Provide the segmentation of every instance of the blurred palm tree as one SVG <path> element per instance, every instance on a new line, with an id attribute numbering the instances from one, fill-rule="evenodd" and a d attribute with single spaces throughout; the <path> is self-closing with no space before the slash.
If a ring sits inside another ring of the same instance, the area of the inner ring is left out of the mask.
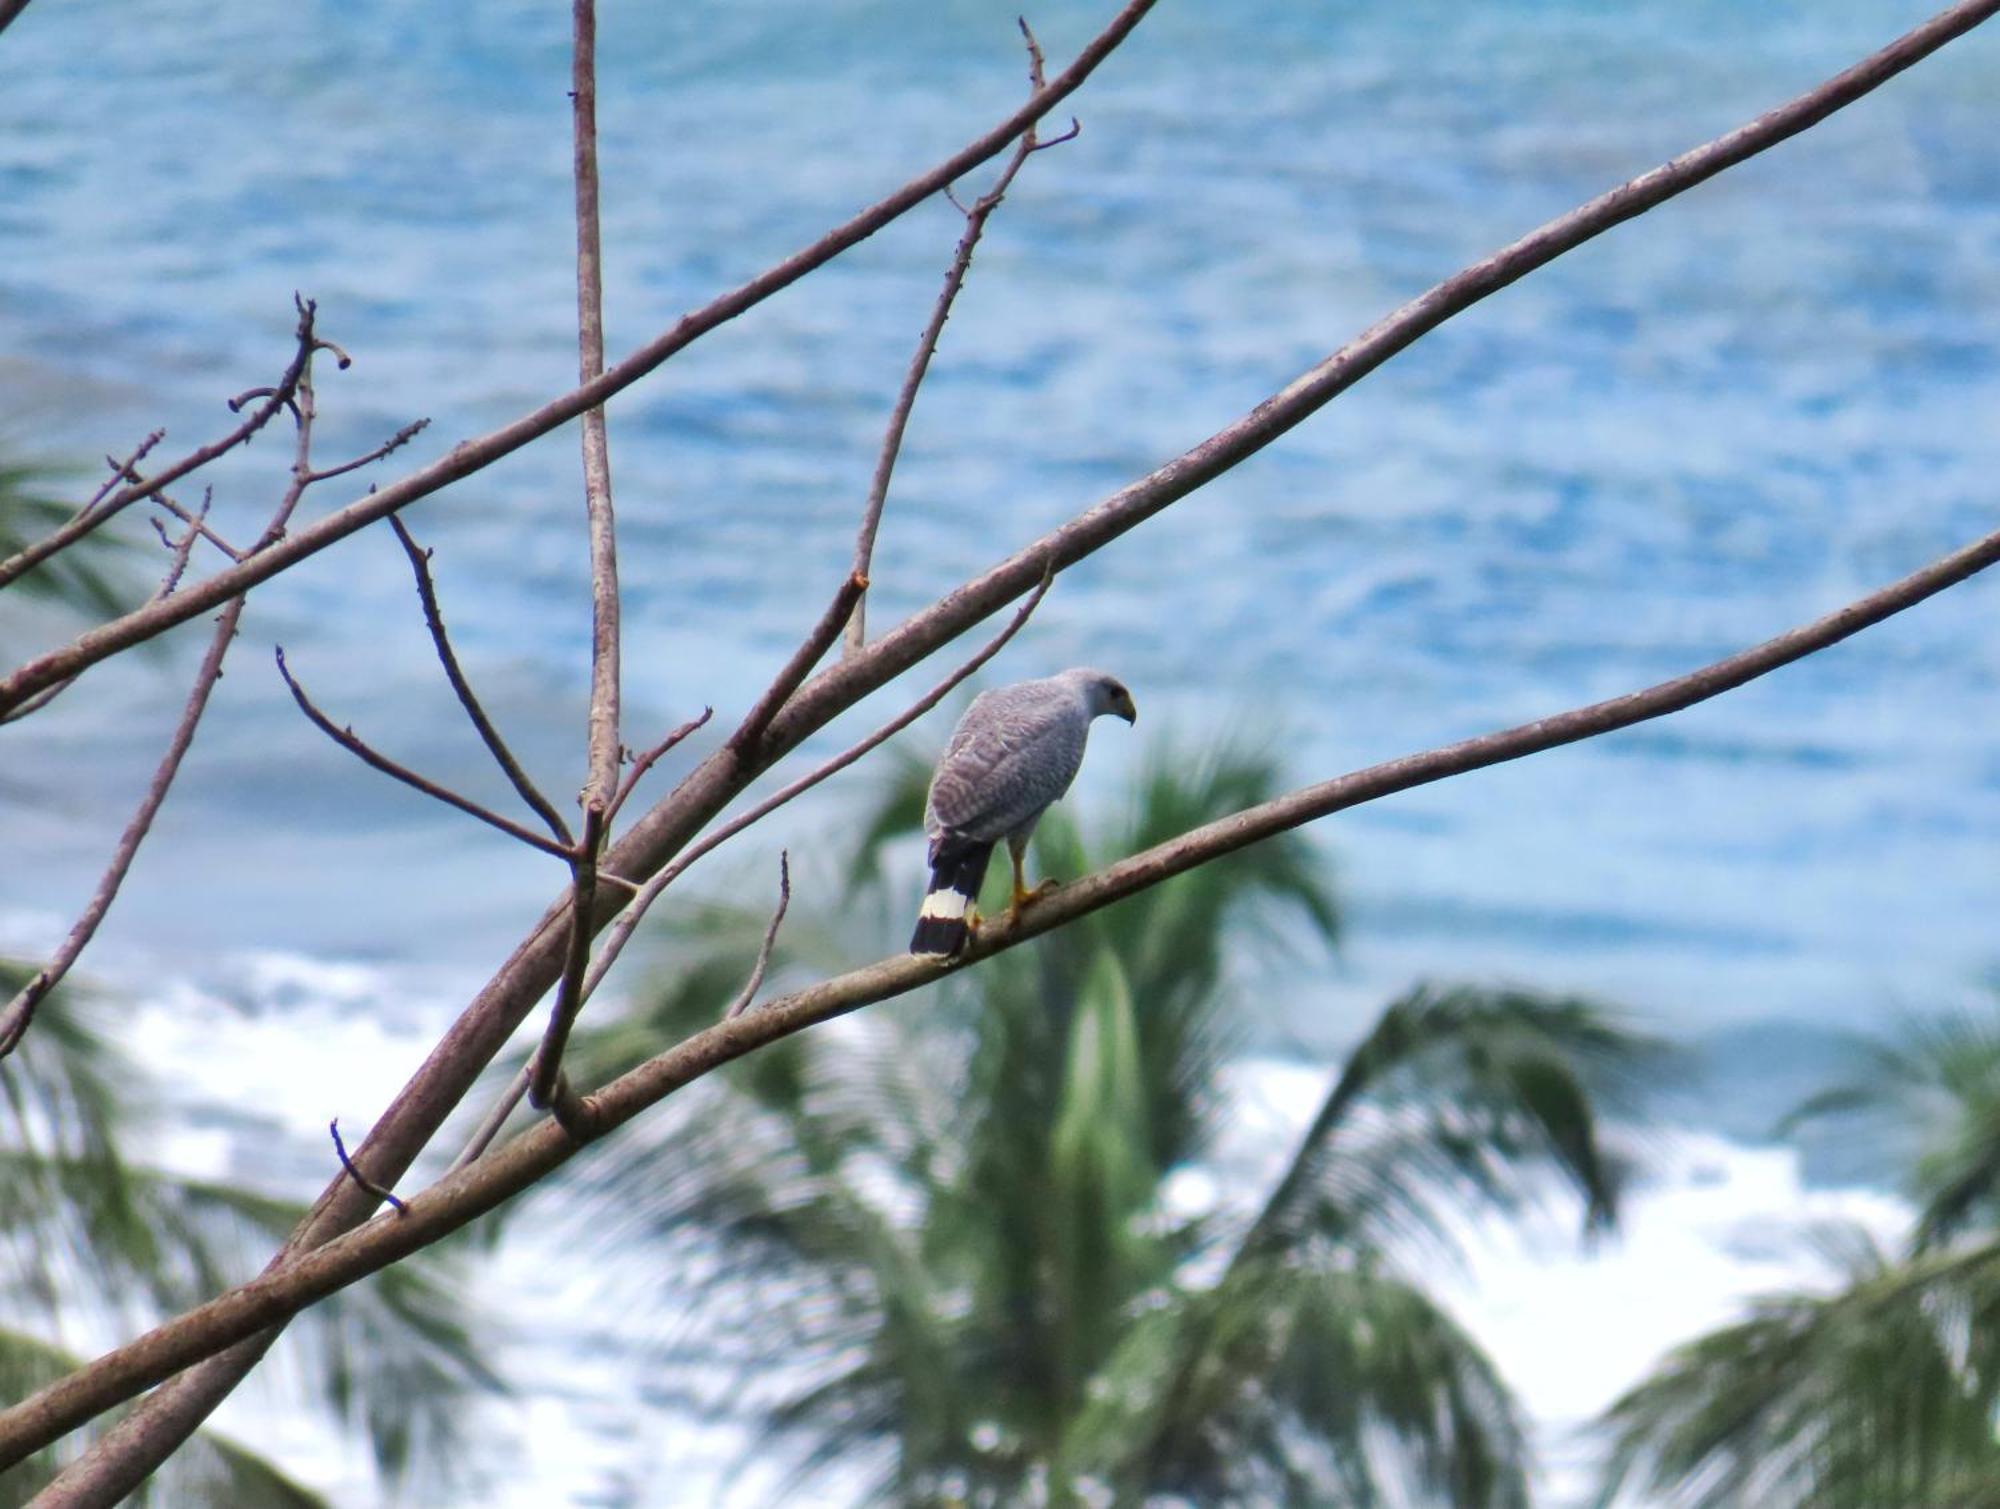
<path id="1" fill-rule="evenodd" d="M 249 1276 L 304 1215 L 304 1207 L 220 1183 L 180 1178 L 131 1164 L 122 1152 L 144 1123 L 145 1089 L 137 1072 L 89 1021 L 95 1006 L 65 987 L 45 999 L 24 1045 L 0 1067 L 0 1399 L 16 1400 L 78 1366 L 71 1337 L 128 1331 L 190 1306 Z M 365 1435 L 384 1483 L 440 1489 L 462 1473 L 465 1410 L 471 1396 L 498 1386 L 477 1347 L 457 1295 L 457 1262 L 447 1255 L 398 1266 L 296 1317 L 281 1342 L 283 1370 L 338 1422 Z M 257 1454 L 206 1431 L 164 1467 L 134 1503 L 319 1509 L 324 1502 Z M 26 1504 L 75 1450 L 45 1452 L 0 1475 L 0 1509 Z M 0 1000 L 10 996 L 31 971 L 0 960 Z"/>
<path id="2" fill-rule="evenodd" d="M 1409 1259 L 1443 1247 L 1466 1205 L 1513 1210 L 1560 1180 L 1579 1192 L 1592 1227 L 1613 1220 L 1620 1179 L 1598 1136 L 1598 1094 L 1627 1090 L 1649 1048 L 1585 1004 L 1519 992 L 1421 988 L 1392 1004 L 1352 1054 L 1275 1183 L 1225 1142 L 1230 1070 L 1278 962 L 1324 961 L 1339 929 L 1327 874 L 1304 837 L 1289 834 L 1193 872 L 945 982 L 936 991 L 762 1050 L 681 1095 L 574 1189 L 595 1235 L 642 1238 L 685 1314 L 661 1353 L 687 1404 L 756 1415 L 762 1450 L 787 1454 L 789 1491 L 810 1476 L 817 1495 L 906 1504 L 1247 1503 L 1367 1506 L 1418 1501 L 1479 1509 L 1527 1502 L 1523 1418 L 1491 1361 L 1412 1276 Z M 920 820 L 926 769 L 909 763 L 865 824 L 854 852 L 797 888 L 839 905 L 794 908 L 784 935 L 791 970 L 823 970 L 904 935 L 921 877 L 888 878 Z M 664 987 L 572 1049 L 587 1080 L 616 1071 L 710 1020 L 743 977 L 766 919 L 756 910 L 710 905 L 678 923 Z M 1275 765 L 1235 747 L 1200 755 L 1164 750 L 1145 770 L 1128 818 L 1091 843 L 1055 814 L 1036 837 L 1042 872 L 1064 877 L 1275 793 Z"/>
<path id="3" fill-rule="evenodd" d="M 1607 1413 L 1605 1427 L 1612 1445 L 1602 1502 L 1636 1489 L 1648 1503 L 1709 1509 L 1754 1505 L 1778 1509 L 2000 1509 L 2000 1012 L 1987 1011 L 1910 1022 L 1894 1039 L 1863 1046 L 1854 1079 L 1816 1096 L 1787 1119 L 1787 1125 L 1835 1117 L 1902 1156 L 1917 1216 L 1904 1254 L 1889 1253 L 1859 1228 L 1835 1226 L 1816 1232 L 1816 1244 L 1837 1278 L 1832 1293 L 1786 1293 L 1761 1300 L 1746 1319 L 1681 1347 Z"/>
<path id="4" fill-rule="evenodd" d="M 110 530 L 98 530 L 22 576 L 16 584 L 21 595 L 99 616 L 111 616 L 129 606 L 116 573 L 115 558 L 130 552 L 130 545 Z M 59 500 L 45 491 L 58 481 L 61 473 L 52 468 L 0 460 L 0 560 L 7 559 L 69 521 L 76 508 Z"/>

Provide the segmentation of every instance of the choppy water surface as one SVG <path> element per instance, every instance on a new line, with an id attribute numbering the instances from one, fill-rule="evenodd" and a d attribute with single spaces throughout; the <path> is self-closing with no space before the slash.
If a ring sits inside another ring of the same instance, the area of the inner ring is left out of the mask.
<path id="1" fill-rule="evenodd" d="M 1303 779 L 1652 681 L 1805 618 L 1992 526 L 2000 464 L 2000 157 L 1991 135 L 2000 39 L 1975 36 L 1825 127 L 1489 301 L 1261 457 L 1067 577 L 1006 668 L 1023 675 L 1088 658 L 1128 677 L 1157 730 L 1278 729 Z M 1164 7 L 1077 101 L 1083 138 L 1035 161 L 995 224 L 915 422 L 878 560 L 879 624 L 1211 431 L 1405 297 L 1539 220 L 1809 85 L 1916 20 L 1919 4 L 1832 6 L 1194 4 Z M 165 421 L 185 441 L 221 425 L 220 398 L 279 365 L 296 287 L 359 360 L 322 384 L 328 446 L 365 444 L 414 414 L 434 417 L 420 459 L 560 391 L 573 371 L 564 14 L 559 6 L 199 5 L 38 7 L 0 47 L 0 337 L 10 444 L 55 457 L 90 457 Z M 1962 981 L 1986 961 L 2000 889 L 2000 661 L 1984 582 L 1718 705 L 1591 746 L 1409 795 L 1327 825 L 1357 911 L 1353 963 L 1372 995 L 1413 972 L 1506 973 L 1599 989 L 1688 1021 L 1777 1011 L 1852 1017 Z M 286 703 L 265 656 L 276 639 L 340 717 L 443 773 L 493 791 L 429 658 L 399 555 L 382 532 L 261 593 L 217 708 L 113 935 L 163 946 L 242 944 L 486 961 L 553 887 L 549 866 L 391 787 L 316 738 Z M 838 573 L 888 401 L 957 227 L 934 205 L 680 359 L 613 407 L 636 736 L 707 701 L 735 709 Z M 981 5 L 609 6 L 602 83 L 611 342 L 622 349 L 798 244 L 1010 107 L 1023 82 L 1010 18 Z M 463 650 L 555 791 L 574 788 L 585 607 L 573 441 L 560 437 L 417 509 Z M 6 734 L 6 905 L 67 909 L 114 832 L 180 694 L 179 662 L 96 676 L 55 715 Z M 275 443 L 222 469 L 219 507 L 246 534 L 284 459 Z M 1056 58 L 1085 38 L 1103 7 L 1064 4 L 1035 19 Z M 1116 790 L 1121 741 L 1102 739 L 1091 790 Z"/>

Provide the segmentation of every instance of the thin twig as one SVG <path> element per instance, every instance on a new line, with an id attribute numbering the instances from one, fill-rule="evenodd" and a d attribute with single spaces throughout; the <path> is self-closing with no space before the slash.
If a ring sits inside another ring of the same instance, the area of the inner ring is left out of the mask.
<path id="1" fill-rule="evenodd" d="M 399 516 L 391 515 L 389 521 L 410 563 L 425 620 L 447 679 L 489 752 L 526 803 L 538 814 L 564 848 L 572 847 L 575 840 L 561 814 L 533 783 L 485 712 L 462 669 L 448 638 L 429 565 L 431 551 L 419 546 Z"/>
<path id="2" fill-rule="evenodd" d="M 762 984 L 769 965 L 777 935 L 788 908 L 791 897 L 788 851 L 781 850 L 779 902 L 765 932 L 751 972 L 742 989 L 723 1013 L 723 1021 L 734 1019 L 749 1008 Z"/>
<path id="3" fill-rule="evenodd" d="M 984 227 L 1029 156 L 1039 149 L 1036 128 L 1030 124 L 992 187 L 969 210 L 947 189 L 949 199 L 966 221 L 927 325 L 921 335 L 893 407 L 875 465 L 859 531 L 851 575 L 865 583 L 872 572 L 872 556 L 893 472 L 919 389 L 924 380 L 956 297 L 962 288 Z M 1028 51 L 1031 98 L 1044 90 L 1044 56 L 1025 19 L 1018 20 Z M 856 602 L 845 628 L 844 656 L 854 656 L 865 644 L 866 596 Z M 1041 145 L 1054 145 L 1075 135 L 1070 134 Z"/>
<path id="4" fill-rule="evenodd" d="M 161 597 L 168 596 L 177 588 L 185 573 L 195 542 L 205 531 L 204 522 L 209 511 L 211 499 L 205 495 L 199 514 L 189 521 L 179 541 L 171 541 L 164 526 L 155 518 L 155 525 L 171 553 L 169 567 L 155 595 Z"/>
<path id="5" fill-rule="evenodd" d="M 527 1092 L 532 1066 L 525 1063 L 512 1077 L 507 1088 L 489 1110 L 466 1145 L 453 1161 L 448 1172 L 453 1172 L 481 1157 Z"/>
<path id="6" fill-rule="evenodd" d="M 220 440 L 201 447 L 146 480 L 130 482 L 51 533 L 0 564 L 0 588 L 4 588 L 29 569 L 71 545 L 135 503 L 156 495 L 164 488 L 249 439 L 291 402 L 295 389 L 304 376 L 315 347 L 312 304 L 299 302 L 295 352 L 283 376 L 265 399 L 242 423 Z M 202 603 L 202 607 L 213 606 L 219 598 Z"/>
<path id="7" fill-rule="evenodd" d="M 852 248 L 973 168 L 1004 151 L 1024 130 L 1079 88 L 1151 10 L 1157 0 L 1131 0 L 1044 91 L 980 137 L 808 245 L 688 315 L 594 379 L 388 485 L 374 490 L 299 531 L 278 551 L 217 574 L 178 596 L 170 608 L 140 610 L 96 628 L 16 669 L 0 681 L 0 711 L 41 689 L 152 637 L 345 538 L 361 528 L 487 466 L 575 418 L 643 378 L 680 351 Z M 2000 0 L 1981 1 L 2000 8 Z"/>
<path id="8" fill-rule="evenodd" d="M 747 755 L 753 755 L 768 726 L 836 640 L 867 587 L 866 575 L 851 573 L 842 581 L 827 608 L 727 741 L 730 748 Z"/>
<path id="9" fill-rule="evenodd" d="M 645 915 L 661 894 L 695 863 L 731 839 L 838 772 L 851 765 L 935 707 L 948 694 L 995 656 L 1029 619 L 1052 584 L 1047 573 L 1003 629 L 969 659 L 903 711 L 862 739 L 697 841 L 637 889 L 636 893 L 608 925 L 580 994 L 587 1001 L 605 977 Z"/>
<path id="10" fill-rule="evenodd" d="M 698 716 L 684 722 L 671 731 L 662 741 L 635 757 L 620 786 L 606 815 L 607 825 L 615 818 L 646 773 L 662 758 L 680 743 L 707 723 L 713 715 L 713 706 L 705 706 Z"/>
<path id="11" fill-rule="evenodd" d="M 198 516 L 164 493 L 155 495 L 153 503 L 184 524 L 193 528 L 212 545 L 232 560 L 239 562 L 245 558 L 245 553 L 235 548 L 205 522 L 212 499 L 212 489 L 205 489 L 203 503 Z"/>
<path id="12" fill-rule="evenodd" d="M 590 960 L 589 945 L 594 929 L 594 910 L 598 873 L 595 859 L 603 838 L 605 813 L 595 806 L 585 808 L 583 836 L 573 857 L 569 939 L 563 968 L 547 1028 L 535 1058 L 529 1082 L 529 1100 L 538 1109 L 551 1109 L 568 1126 L 577 1116 L 577 1104 L 567 1093 L 560 1069 L 569 1034 L 584 1001 L 583 979 Z"/>
<path id="13" fill-rule="evenodd" d="M 1615 698 L 1388 762 L 1293 792 L 1196 828 L 1058 889 L 1013 922 L 982 928 L 969 950 L 954 958 L 898 954 L 780 997 L 759 1010 L 708 1027 L 592 1092 L 590 1137 L 601 1137 L 693 1082 L 748 1053 L 861 1007 L 909 992 L 1265 838 L 1369 801 L 1658 718 L 1700 703 L 1827 648 L 2000 562 L 1999 530 L 1835 612 L 1685 675 Z M 414 1197 L 402 1222 L 373 1222 L 339 1236 L 153 1329 L 0 1413 L 0 1462 L 16 1461 L 145 1389 L 448 1235 L 544 1178 L 584 1145 L 566 1130 L 543 1123 Z"/>
<path id="14" fill-rule="evenodd" d="M 399 1216 L 407 1216 L 407 1204 L 389 1190 L 364 1175 L 351 1158 L 338 1130 L 338 1117 L 330 1121 L 329 1130 L 338 1158 L 344 1170 L 354 1183 L 368 1193 L 389 1204 Z"/>
<path id="15" fill-rule="evenodd" d="M 121 461 L 108 453 L 104 458 L 110 473 L 94 495 L 75 512 L 79 516 L 98 506 L 121 482 L 140 481 L 135 467 L 165 438 L 165 428 L 155 428 Z"/>
<path id="16" fill-rule="evenodd" d="M 458 809 L 539 850 L 566 861 L 572 858 L 572 850 L 423 776 L 376 751 L 347 728 L 337 725 L 313 703 L 289 670 L 282 645 L 273 651 L 276 665 L 302 712 L 335 742 L 375 768 L 425 794 Z"/>
<path id="17" fill-rule="evenodd" d="M 173 783 L 203 715 L 241 616 L 246 599 L 237 597 L 224 607 L 167 747 L 138 806 L 127 825 L 89 902 L 52 958 L 15 995 L 0 1015 L 0 1060 L 12 1052 L 28 1031 L 40 1002 L 61 981 L 86 948 L 110 908 Z M 183 543 L 191 544 L 194 534 L 190 530 Z"/>
<path id="18" fill-rule="evenodd" d="M 420 418 L 405 425 L 388 440 L 367 453 L 335 466 L 313 472 L 311 478 L 312 482 L 320 482 L 346 474 L 380 461 L 412 440 L 430 424 L 428 417 Z"/>

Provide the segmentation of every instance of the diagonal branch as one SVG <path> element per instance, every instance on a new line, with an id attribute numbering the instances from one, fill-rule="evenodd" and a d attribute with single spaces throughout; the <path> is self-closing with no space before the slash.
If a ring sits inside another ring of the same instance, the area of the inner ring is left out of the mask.
<path id="1" fill-rule="evenodd" d="M 982 928 L 966 952 L 950 960 L 904 953 L 780 997 L 760 1010 L 719 1022 L 615 1079 L 587 1098 L 591 1135 L 601 1137 L 695 1080 L 766 1045 L 867 1005 L 900 996 L 1208 862 L 1323 816 L 1403 791 L 1611 732 L 1706 701 L 1839 642 L 2000 562 L 2000 530 L 1830 614 L 1679 677 L 1631 693 L 1381 764 L 1299 790 L 1198 827 L 1050 893 L 1013 920 Z M 114 1350 L 0 1415 L 0 1470 L 181 1369 L 282 1322 L 298 1310 L 445 1237 L 546 1176 L 585 1145 L 547 1120 L 413 1198 L 402 1220 L 372 1222 L 305 1253 Z"/>
<path id="2" fill-rule="evenodd" d="M 824 656 L 859 603 L 868 583 L 865 575 L 856 572 L 844 578 L 828 607 L 728 740 L 730 749 L 753 756 L 772 720 Z"/>
<path id="3" fill-rule="evenodd" d="M 607 824 L 616 817 L 645 775 L 659 760 L 709 721 L 713 714 L 713 706 L 705 706 L 701 713 L 677 726 L 660 742 L 636 756 L 624 778 L 607 814 Z"/>
<path id="4" fill-rule="evenodd" d="M 572 850 L 427 778 L 375 750 L 347 728 L 335 724 L 310 698 L 289 670 L 282 646 L 277 646 L 274 653 L 276 666 L 302 712 L 324 733 L 372 767 L 444 803 L 454 807 L 543 852 L 568 861 Z"/>
<path id="5" fill-rule="evenodd" d="M 858 534 L 851 575 L 866 584 L 872 571 L 872 555 L 890 484 L 911 413 L 953 305 L 962 287 L 986 224 L 1029 157 L 1043 146 L 1070 139 L 1073 133 L 1040 143 L 1035 125 L 1028 126 L 992 187 L 968 210 L 962 210 L 964 227 L 928 322 L 919 339 L 890 416 L 876 462 Z M 1045 88 L 1043 52 L 1024 18 L 1017 20 L 1028 50 L 1031 97 Z M 846 626 L 844 655 L 852 656 L 865 645 L 865 597 L 856 603 Z"/>
<path id="6" fill-rule="evenodd" d="M 220 617 L 168 745 L 91 898 L 51 960 L 26 983 L 0 1013 L 0 1060 L 5 1060 L 27 1033 L 40 1002 L 56 987 L 88 945 L 117 896 L 190 747 L 236 630 L 245 599 L 233 599 Z M 190 547 L 196 536 L 191 527 L 183 538 L 182 547 Z"/>
<path id="7" fill-rule="evenodd" d="M 541 817 L 565 850 L 575 842 L 561 815 L 533 783 L 483 709 L 461 667 L 448 638 L 429 565 L 430 551 L 419 546 L 399 517 L 391 515 L 389 521 L 411 565 L 426 623 L 447 679 L 485 745 L 523 800 Z"/>
<path id="8" fill-rule="evenodd" d="M 780 894 L 778 904 L 764 934 L 750 974 L 742 988 L 723 1013 L 723 1021 L 731 1020 L 743 1014 L 752 1004 L 768 970 L 778 932 L 788 909 L 791 898 L 791 888 L 788 851 L 781 850 L 780 865 Z"/>
<path id="9" fill-rule="evenodd" d="M 1131 0 L 1048 87 L 992 129 L 803 249 L 689 314 L 599 376 L 483 437 L 461 443 L 445 456 L 398 481 L 375 490 L 301 530 L 272 555 L 220 572 L 191 589 L 177 605 L 129 613 L 35 659 L 0 681 L 0 712 L 52 682 L 70 676 L 192 617 L 405 506 L 475 472 L 575 418 L 638 381 L 680 351 L 855 246 L 973 168 L 999 154 L 1027 128 L 1075 91 L 1139 24 L 1156 0 Z"/>

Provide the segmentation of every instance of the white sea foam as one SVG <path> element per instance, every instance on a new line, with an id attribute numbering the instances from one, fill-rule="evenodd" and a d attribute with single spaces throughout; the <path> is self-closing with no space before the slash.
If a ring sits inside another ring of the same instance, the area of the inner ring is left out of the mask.
<path id="1" fill-rule="evenodd" d="M 1631 1199 L 1621 1233 L 1587 1248 L 1577 1240 L 1578 1209 L 1557 1191 L 1518 1224 L 1491 1215 L 1454 1222 L 1467 1263 L 1424 1262 L 1420 1275 L 1493 1356 L 1535 1422 L 1542 1503 L 1583 1503 L 1592 1455 L 1580 1429 L 1672 1346 L 1734 1317 L 1751 1296 L 1829 1278 L 1802 1235 L 1815 1222 L 1852 1219 L 1891 1243 L 1907 1227 L 1908 1209 L 1890 1196 L 1862 1189 L 1808 1189 L 1791 1149 L 1740 1145 L 1686 1127 L 1647 1139 L 1648 1177 Z M 452 999 L 389 968 L 264 954 L 224 961 L 213 984 L 157 980 L 120 1019 L 123 1041 L 169 1086 L 176 1113 L 149 1146 L 176 1172 L 229 1178 L 309 1199 L 332 1170 L 324 1123 L 340 1113 L 358 1135 L 397 1089 L 449 1017 Z M 652 1401 L 649 1364 L 607 1321 L 607 1294 L 644 1294 L 649 1262 L 642 1252 L 578 1265 L 570 1238 L 523 1222 L 480 1275 L 474 1297 L 495 1338 L 495 1356 L 517 1392 L 479 1411 L 504 1460 L 476 1501 L 504 1507 L 570 1502 L 621 1506 L 755 1502 L 775 1486 L 776 1468 L 759 1461 L 732 1477 L 748 1436 L 740 1423 L 694 1416 Z M 1213 1166 L 1181 1171 L 1168 1194 L 1179 1211 L 1209 1210 L 1267 1189 L 1329 1085 L 1329 1068 L 1267 1060 L 1238 1065 L 1225 1080 L 1232 1116 Z M 217 1423 L 351 1509 L 384 1502 L 363 1448 L 284 1399 L 245 1389 L 226 1406 Z M 384 1026 L 377 1005 L 396 1001 L 394 1026 Z"/>

